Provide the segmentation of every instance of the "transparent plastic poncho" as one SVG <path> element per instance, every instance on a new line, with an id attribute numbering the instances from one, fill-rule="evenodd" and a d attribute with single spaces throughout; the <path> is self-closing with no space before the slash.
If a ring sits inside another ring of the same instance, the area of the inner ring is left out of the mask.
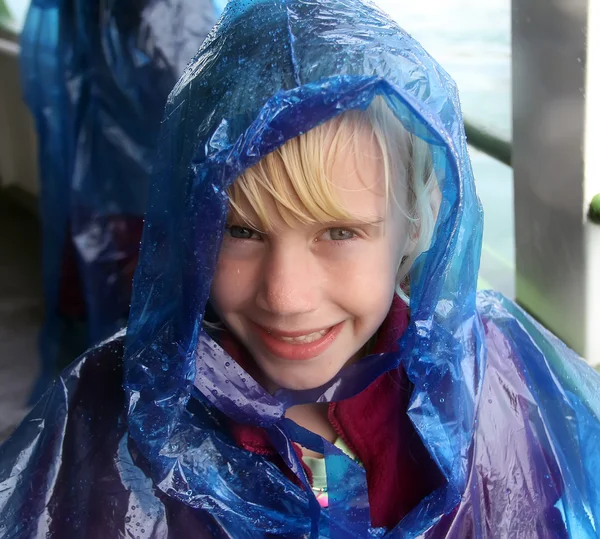
<path id="1" fill-rule="evenodd" d="M 70 361 L 89 346 L 109 337 L 126 324 L 147 199 L 147 189 L 164 107 L 170 91 L 216 21 L 217 13 L 211 0 L 142 1 L 122 0 L 32 0 L 21 37 L 21 66 L 24 95 L 35 121 L 39 148 L 40 208 L 43 230 L 45 321 L 41 342 L 43 364 L 42 375 L 34 394 L 34 399 Z"/>
<path id="2" fill-rule="evenodd" d="M 231 0 L 219 22 L 169 97 L 154 172 L 127 332 L 89 352 L 66 372 L 0 452 L 0 530 L 22 537 L 59 537 L 54 530 L 94 530 L 89 536 L 139 537 L 330 538 L 511 538 L 597 537 L 600 529 L 600 421 L 599 377 L 593 370 L 510 301 L 492 292 L 476 293 L 483 214 L 475 190 L 455 84 L 419 44 L 374 6 L 355 0 Z M 396 352 L 368 356 L 342 371 L 325 386 L 308 391 L 267 393 L 203 330 L 203 320 L 228 208 L 226 189 L 242 171 L 290 139 L 350 109 L 364 109 L 380 95 L 408 130 L 429 143 L 442 198 L 431 248 L 417 259 L 411 272 L 410 321 Z M 446 481 L 390 530 L 371 527 L 365 471 L 329 443 L 284 417 L 285 409 L 297 403 L 337 401 L 354 396 L 383 373 L 403 366 L 414 388 L 407 413 Z M 297 480 L 294 484 L 272 461 L 236 446 L 227 428 L 231 421 L 265 427 L 272 443 Z M 296 443 L 325 455 L 330 507 L 320 509 L 292 445 Z M 29 485 L 32 477 L 44 487 L 32 494 Z"/>

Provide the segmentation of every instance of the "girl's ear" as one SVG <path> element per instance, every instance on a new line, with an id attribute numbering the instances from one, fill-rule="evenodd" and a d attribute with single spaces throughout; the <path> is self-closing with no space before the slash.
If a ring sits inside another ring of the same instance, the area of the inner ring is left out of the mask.
<path id="1" fill-rule="evenodd" d="M 420 232 L 420 228 L 418 222 L 411 224 L 410 229 L 409 236 L 406 247 L 404 251 L 402 259 L 402 263 L 413 254 L 417 246 L 419 238 Z"/>
<path id="2" fill-rule="evenodd" d="M 436 223 L 438 216 L 442 198 L 442 194 L 437 182 L 434 182 L 426 192 L 428 196 L 429 202 L 430 215 L 426 217 L 427 221 L 432 220 L 425 228 L 431 228 L 430 232 L 425 230 L 425 234 L 431 234 Z M 402 255 L 401 264 L 405 262 L 407 258 L 411 257 L 418 246 L 423 230 L 423 223 L 421 219 L 426 216 L 423 216 L 421 218 L 411 222 L 409 226 L 409 237 L 405 248 Z"/>
<path id="3" fill-rule="evenodd" d="M 433 218 L 433 225 L 435 226 L 438 216 L 442 200 L 442 194 L 441 190 L 437 181 L 434 180 L 429 199 Z"/>
<path id="4" fill-rule="evenodd" d="M 442 193 L 437 181 L 433 180 L 425 191 L 429 200 L 429 207 L 430 213 L 427 217 L 428 225 L 429 230 L 425 233 L 430 235 L 433 233 L 438 217 L 442 199 Z M 411 224 L 410 237 L 410 244 L 406 250 L 407 255 L 411 255 L 418 244 L 420 238 L 422 233 L 422 228 L 423 224 L 420 219 Z M 430 237 L 428 241 L 432 241 Z"/>

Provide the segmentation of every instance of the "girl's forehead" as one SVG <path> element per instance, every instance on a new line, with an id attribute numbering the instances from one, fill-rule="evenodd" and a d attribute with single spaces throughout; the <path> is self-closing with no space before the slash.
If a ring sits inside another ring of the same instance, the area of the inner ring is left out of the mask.
<path id="1" fill-rule="evenodd" d="M 327 178 L 340 196 L 356 192 L 360 193 L 371 192 L 375 195 L 385 197 L 385 172 L 382 151 L 371 131 L 358 127 L 347 141 L 342 140 L 340 144 L 331 144 L 326 150 L 326 161 L 328 168 L 325 172 Z"/>

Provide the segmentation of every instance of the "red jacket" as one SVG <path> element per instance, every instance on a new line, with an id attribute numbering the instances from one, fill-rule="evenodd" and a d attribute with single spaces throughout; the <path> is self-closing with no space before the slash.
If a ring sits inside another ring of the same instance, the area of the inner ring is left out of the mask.
<path id="1" fill-rule="evenodd" d="M 406 412 L 412 387 L 402 368 L 385 373 L 359 394 L 347 400 L 330 403 L 328 415 L 331 425 L 361 462 L 365 469 L 367 478 L 372 526 L 392 528 L 427 495 L 444 483 L 444 478 L 427 451 Z M 389 314 L 379 331 L 374 353 L 392 352 L 398 349 L 397 341 L 407 327 L 408 311 L 404 303 L 396 296 Z M 233 435 L 239 445 L 249 451 L 271 457 L 283 467 L 283 462 L 272 446 L 265 430 L 257 427 L 236 424 L 232 426 Z M 241 359 L 237 347 L 222 343 L 233 359 Z"/>

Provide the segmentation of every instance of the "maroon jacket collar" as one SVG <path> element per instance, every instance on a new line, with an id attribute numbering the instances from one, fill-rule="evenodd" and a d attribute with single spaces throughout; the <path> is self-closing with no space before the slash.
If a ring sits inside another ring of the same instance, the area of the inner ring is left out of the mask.
<path id="1" fill-rule="evenodd" d="M 366 389 L 352 398 L 329 404 L 329 420 L 338 434 L 361 461 L 365 469 L 367 477 L 372 526 L 392 528 L 427 495 L 443 484 L 444 479 L 428 453 L 406 412 L 412 387 L 401 366 L 379 377 Z M 389 314 L 379 330 L 373 353 L 384 353 L 398 350 L 397 342 L 407 327 L 409 318 L 408 307 L 395 295 Z M 232 424 L 232 434 L 240 447 L 252 452 L 272 457 L 283 467 L 264 429 L 245 425 Z M 234 359 L 242 359 L 245 351 L 238 344 L 226 339 L 221 344 Z"/>

